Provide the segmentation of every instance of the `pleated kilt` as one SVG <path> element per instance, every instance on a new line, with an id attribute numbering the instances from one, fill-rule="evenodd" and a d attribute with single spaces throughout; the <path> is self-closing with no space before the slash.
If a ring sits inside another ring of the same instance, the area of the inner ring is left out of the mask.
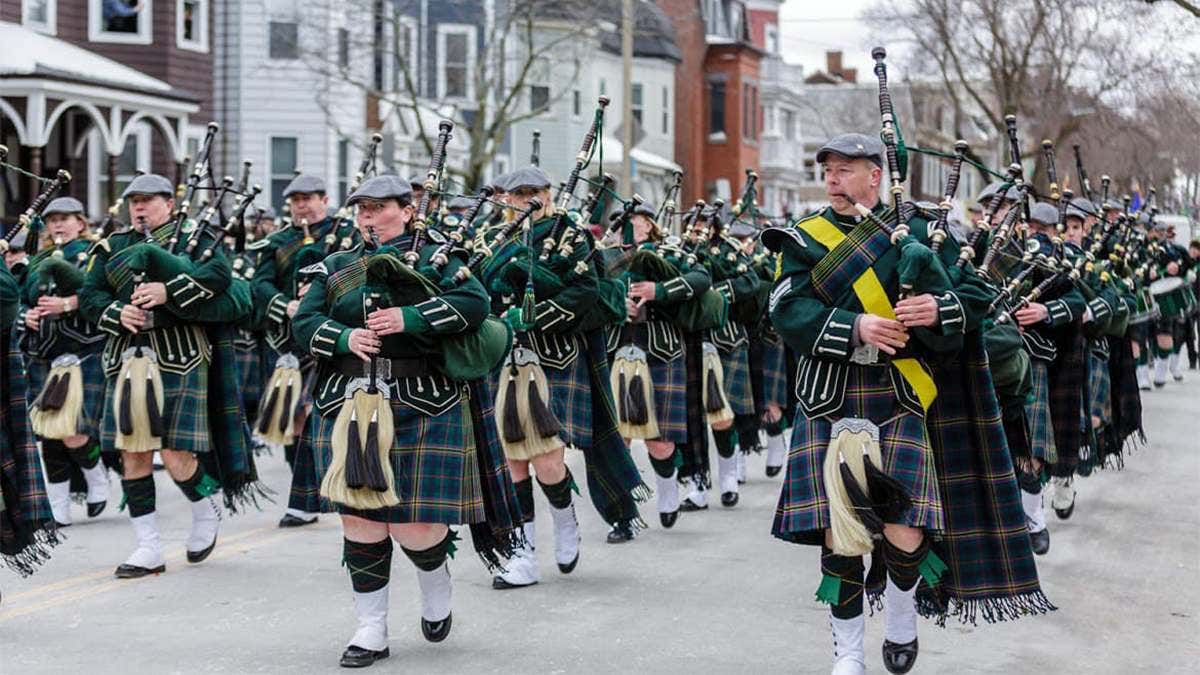
<path id="1" fill-rule="evenodd" d="M 83 398 L 81 416 L 78 428 L 79 433 L 94 439 L 99 439 L 106 384 L 101 359 L 101 352 L 98 350 L 91 353 L 77 353 L 81 360 L 80 366 L 83 377 Z M 26 356 L 27 367 L 28 399 L 30 405 L 43 389 L 51 368 L 51 360 L 36 359 Z"/>
<path id="2" fill-rule="evenodd" d="M 834 419 L 845 417 L 866 418 L 879 425 L 883 470 L 902 485 L 911 500 L 911 507 L 902 518 L 902 524 L 934 531 L 943 530 L 943 512 L 933 456 L 924 418 L 900 407 L 890 381 L 888 368 L 852 366 L 849 370 L 844 403 Z M 820 545 L 824 539 L 823 531 L 830 527 L 829 509 L 823 481 L 823 464 L 831 433 L 831 417 L 810 419 L 798 409 L 794 420 L 786 476 L 778 503 L 772 533 L 776 537 L 797 543 Z"/>
<path id="3" fill-rule="evenodd" d="M 763 367 L 762 380 L 764 389 L 762 399 L 767 405 L 776 405 L 785 409 L 790 408 L 791 390 L 789 386 L 788 360 L 786 346 L 781 342 L 775 344 L 764 340 L 762 350 L 763 357 L 762 362 Z"/>
<path id="4" fill-rule="evenodd" d="M 1098 418 L 1105 424 L 1111 421 L 1112 417 L 1111 394 L 1111 379 L 1107 355 L 1097 353 L 1089 350 L 1088 357 L 1088 381 L 1089 415 Z M 1088 419 L 1085 424 L 1090 425 L 1092 420 Z"/>
<path id="5" fill-rule="evenodd" d="M 548 383 L 550 408 L 563 427 L 560 436 L 564 442 L 577 448 L 588 448 L 592 446 L 592 389 L 587 358 L 584 352 L 586 345 L 580 340 L 580 352 L 573 362 L 560 369 L 542 365 Z"/>
<path id="6" fill-rule="evenodd" d="M 303 430 L 297 440 L 292 469 L 292 480 L 289 492 L 288 507 L 309 513 L 331 513 L 337 511 L 331 503 L 320 496 L 319 489 L 324 470 L 318 476 L 316 439 L 320 430 L 322 416 L 315 411 L 307 417 Z M 330 459 L 325 457 L 321 466 L 327 467 Z"/>
<path id="7" fill-rule="evenodd" d="M 723 371 L 725 392 L 731 408 L 735 415 L 752 415 L 755 411 L 754 400 L 750 374 L 749 353 L 748 348 L 745 344 L 728 352 L 718 349 Z"/>
<path id="8" fill-rule="evenodd" d="M 469 406 L 463 399 L 438 416 L 424 414 L 392 397 L 390 402 L 395 428 L 390 457 L 396 492 L 401 502 L 394 507 L 362 511 L 335 504 L 340 513 L 388 523 L 437 523 L 450 525 L 483 522 L 486 518 L 475 453 L 475 445 Z M 337 414 L 335 408 L 328 416 L 314 411 L 314 456 L 316 460 L 315 483 L 318 489 L 332 458 L 332 434 Z"/>
<path id="9" fill-rule="evenodd" d="M 1049 401 L 1050 394 L 1049 377 L 1049 363 L 1039 359 L 1031 359 L 1031 367 L 1032 389 L 1029 400 L 1026 404 L 1026 418 L 1029 430 L 1029 437 L 1034 457 L 1046 463 L 1053 463 L 1057 461 L 1057 454 Z"/>
<path id="10" fill-rule="evenodd" d="M 647 360 L 651 375 L 656 418 L 660 434 L 657 440 L 676 443 L 683 443 L 687 441 L 687 378 L 685 358 L 681 352 L 676 358 L 667 361 L 648 353 Z M 632 331 L 632 339 L 637 346 L 648 352 L 649 346 L 648 331 L 645 324 L 632 324 L 625 328 Z"/>
<path id="11" fill-rule="evenodd" d="M 235 344 L 236 365 L 238 369 L 239 389 L 241 393 L 247 416 L 251 418 L 256 415 L 261 398 L 264 381 L 263 370 L 264 350 L 257 344 Z"/>
<path id="12" fill-rule="evenodd" d="M 165 431 L 161 446 L 166 449 L 201 454 L 209 452 L 211 443 L 208 407 L 209 363 L 203 360 L 184 375 L 161 370 L 164 403 L 162 413 Z M 115 452 L 116 421 L 113 406 L 117 376 L 106 381 L 103 406 L 102 449 L 107 452 Z"/>

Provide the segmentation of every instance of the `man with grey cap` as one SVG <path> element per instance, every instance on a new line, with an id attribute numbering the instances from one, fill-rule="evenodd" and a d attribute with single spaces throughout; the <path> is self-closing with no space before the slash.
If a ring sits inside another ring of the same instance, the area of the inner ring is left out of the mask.
<path id="1" fill-rule="evenodd" d="M 281 192 L 290 211 L 292 225 L 273 233 L 248 248 L 258 255 L 251 283 L 255 304 L 265 312 L 264 329 L 268 345 L 275 353 L 266 357 L 274 370 L 266 379 L 285 388 L 291 375 L 299 370 L 303 382 L 310 386 L 313 362 L 293 340 L 292 321 L 308 285 L 298 271 L 337 251 L 349 248 L 359 241 L 353 225 L 328 216 L 329 201 L 325 181 L 318 176 L 302 173 L 294 178 Z M 282 444 L 286 461 L 295 472 L 297 455 L 307 452 L 296 447 L 304 441 L 300 436 L 312 407 L 310 390 L 305 389 L 296 398 L 263 390 L 255 428 L 269 441 Z M 312 498 L 292 492 L 286 511 L 279 522 L 279 527 L 297 527 L 315 523 L 319 517 Z M 279 419 L 291 421 L 280 434 L 276 434 L 270 422 Z"/>
<path id="2" fill-rule="evenodd" d="M 51 507 L 59 526 L 70 525 L 71 476 L 82 474 L 87 486 L 86 498 L 88 517 L 97 517 L 106 507 L 109 488 L 107 469 L 101 458 L 99 424 L 102 414 L 105 380 L 100 361 L 105 335 L 78 312 L 80 288 L 91 242 L 83 204 L 69 195 L 52 200 L 42 214 L 50 244 L 32 259 L 22 294 L 22 306 L 16 327 L 18 344 L 27 359 L 28 397 L 35 409 L 31 412 L 35 434 L 40 440 Z M 81 397 L 68 397 L 61 407 L 50 408 L 42 403 L 56 399 L 56 392 L 69 390 L 69 385 L 80 386 Z"/>
<path id="3" fill-rule="evenodd" d="M 463 273 L 465 256 L 454 252 L 435 274 L 431 258 L 440 247 L 428 243 L 421 247 L 412 227 L 415 212 L 408 183 L 395 176 L 385 175 L 367 179 L 347 203 L 357 207 L 357 221 L 364 243 L 326 258 L 310 269 L 312 289 L 303 298 L 294 322 L 296 340 L 316 359 L 314 412 L 308 430 L 317 464 L 313 482 L 340 513 L 344 538 L 342 559 L 349 572 L 359 626 L 341 656 L 342 667 L 364 667 L 388 656 L 388 612 L 393 538 L 416 568 L 421 597 L 421 629 L 426 641 L 441 642 L 451 632 L 451 579 L 447 563 L 456 537 L 450 526 L 470 524 L 476 549 L 489 560 L 510 552 L 510 546 L 487 547 L 484 535 L 493 542 L 510 541 L 518 518 L 516 505 L 503 497 L 513 493 L 500 451 L 473 441 L 485 435 L 482 408 L 470 381 L 452 379 L 444 363 L 453 357 L 444 349 L 448 340 L 478 333 L 488 314 L 488 296 L 475 276 Z M 353 419 L 362 390 L 374 395 L 377 386 L 387 392 L 373 406 L 370 428 L 391 428 L 391 436 L 368 437 L 363 446 L 385 449 L 387 458 L 375 460 L 383 489 L 351 485 L 349 474 L 340 468 L 356 461 L 354 440 L 368 424 Z M 435 277 L 419 283 L 412 279 L 426 270 Z M 411 252 L 417 255 L 411 267 L 405 261 Z"/>
<path id="4" fill-rule="evenodd" d="M 93 251 L 80 297 L 79 311 L 108 335 L 103 361 L 107 381 L 102 434 L 105 450 L 121 449 L 124 471 L 122 484 L 138 547 L 116 571 L 117 578 L 137 578 L 166 570 L 157 522 L 155 486 L 152 471 L 152 450 L 159 450 L 164 466 L 191 504 L 193 526 L 185 544 L 189 564 L 205 560 L 216 545 L 221 510 L 211 496 L 222 487 L 223 476 L 210 476 L 199 456 L 216 451 L 208 416 L 209 366 L 216 353 L 202 322 L 213 319 L 201 316 L 208 301 L 224 296 L 232 281 L 231 266 L 222 246 L 216 246 L 208 261 L 194 263 L 162 250 L 177 233 L 173 217 L 175 187 L 161 175 L 147 174 L 136 177 L 123 193 L 133 227 L 104 239 Z M 155 403 L 156 393 L 161 395 L 161 408 Z"/>
<path id="5" fill-rule="evenodd" d="M 880 198 L 885 148 L 877 137 L 851 133 L 833 138 L 817 152 L 830 205 L 787 228 L 771 228 L 762 235 L 763 244 L 782 256 L 768 306 L 772 325 L 798 358 L 797 407 L 785 479 L 772 533 L 788 542 L 822 546 L 819 600 L 828 604 L 835 645 L 834 674 L 859 675 L 865 672 L 863 597 L 882 597 L 887 608 L 881 656 L 889 673 L 909 672 L 918 656 L 916 594 L 919 581 L 940 596 L 967 605 L 1035 604 L 1040 596 L 1036 575 L 1025 573 L 1032 560 L 1016 502 L 1016 491 L 994 391 L 987 372 L 981 327 L 991 296 L 972 271 L 957 275 L 958 242 L 946 237 L 938 256 L 926 247 L 932 214 L 913 204 L 902 204 L 900 218 Z M 862 555 L 881 556 L 887 579 L 866 580 Z M 893 242 L 887 223 L 902 220 L 910 232 Z M 903 496 L 894 508 L 879 509 L 879 499 L 888 491 Z M 905 290 L 901 288 L 904 270 L 923 269 Z M 932 533 L 940 535 L 935 551 Z"/>

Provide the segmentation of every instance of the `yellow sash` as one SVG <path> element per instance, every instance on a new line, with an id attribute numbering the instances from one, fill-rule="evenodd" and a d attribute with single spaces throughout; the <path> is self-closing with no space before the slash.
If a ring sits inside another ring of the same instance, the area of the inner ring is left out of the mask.
<path id="1" fill-rule="evenodd" d="M 867 313 L 894 320 L 896 316 L 894 310 L 880 281 L 872 268 L 868 268 L 852 285 L 853 291 Z M 913 389 L 917 395 L 924 410 L 928 410 L 937 396 L 937 387 L 930 376 L 915 358 L 893 359 L 892 364 Z M 822 216 L 815 216 L 797 224 L 801 229 L 827 248 L 831 252 L 847 237 L 839 228 Z"/>

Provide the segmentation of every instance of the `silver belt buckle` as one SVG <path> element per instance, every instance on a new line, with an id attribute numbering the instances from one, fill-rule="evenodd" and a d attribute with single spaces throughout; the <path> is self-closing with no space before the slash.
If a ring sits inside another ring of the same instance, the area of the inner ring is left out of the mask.
<path id="1" fill-rule="evenodd" d="M 865 344 L 855 348 L 850 357 L 850 362 L 862 365 L 874 365 L 878 362 L 879 350 L 877 346 Z"/>
<path id="2" fill-rule="evenodd" d="M 392 363 L 391 359 L 381 358 L 376 358 L 376 380 L 382 382 L 392 381 Z M 363 377 L 370 378 L 371 374 L 371 361 L 363 362 Z"/>

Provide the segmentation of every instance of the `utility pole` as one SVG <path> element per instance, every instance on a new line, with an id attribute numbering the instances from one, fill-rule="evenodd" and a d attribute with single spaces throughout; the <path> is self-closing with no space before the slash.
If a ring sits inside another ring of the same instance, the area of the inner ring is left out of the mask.
<path id="1" fill-rule="evenodd" d="M 630 155 L 634 140 L 632 98 L 633 44 L 634 9 L 633 0 L 623 0 L 622 5 L 622 137 L 623 154 L 621 165 L 621 178 L 620 188 L 632 195 L 632 162 Z"/>

